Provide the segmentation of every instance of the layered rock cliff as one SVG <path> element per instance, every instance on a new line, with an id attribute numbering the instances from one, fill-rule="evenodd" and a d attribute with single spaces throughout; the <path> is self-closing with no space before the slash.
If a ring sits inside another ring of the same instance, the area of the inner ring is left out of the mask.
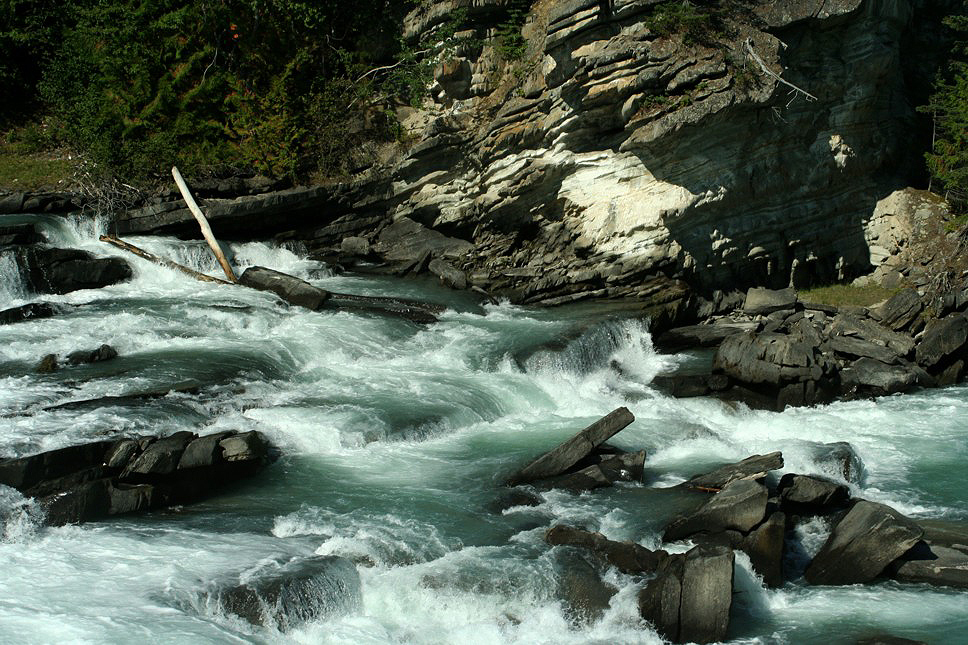
<path id="1" fill-rule="evenodd" d="M 282 233 L 316 247 L 335 246 L 346 235 L 361 235 L 375 242 L 382 227 L 403 216 L 473 244 L 473 250 L 454 260 L 475 285 L 521 302 L 552 304 L 590 297 L 639 297 L 654 303 L 685 302 L 690 291 L 703 294 L 716 306 L 727 294 L 753 285 L 800 286 L 851 278 L 871 272 L 870 234 L 864 231 L 877 202 L 911 181 L 921 163 L 912 79 L 923 81 L 931 62 L 915 70 L 906 54 L 928 35 L 930 13 L 913 0 L 797 0 L 732 2 L 698 34 L 657 28 L 656 14 L 670 5 L 653 0 L 537 0 L 522 29 L 528 48 L 519 60 L 503 60 L 493 35 L 508 15 L 508 0 L 450 0 L 426 4 L 406 18 L 405 38 L 426 40 L 453 10 L 465 10 L 470 43 L 438 65 L 432 96 L 422 109 L 400 109 L 408 144 L 352 182 L 213 208 L 214 219 L 230 238 Z M 171 203 L 120 222 L 120 232 L 189 231 L 190 216 Z"/>

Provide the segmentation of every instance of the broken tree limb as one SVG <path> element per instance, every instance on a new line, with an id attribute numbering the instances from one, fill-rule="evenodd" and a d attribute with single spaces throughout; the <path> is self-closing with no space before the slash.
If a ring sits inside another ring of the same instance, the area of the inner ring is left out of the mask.
<path id="1" fill-rule="evenodd" d="M 173 166 L 172 175 L 189 209 L 199 224 L 203 235 L 216 257 L 230 283 L 237 283 L 238 279 L 235 274 L 222 249 L 215 237 L 207 220 L 200 208 L 195 201 L 179 170 Z"/>
<path id="2" fill-rule="evenodd" d="M 817 101 L 817 97 L 797 86 L 785 80 L 778 74 L 769 69 L 763 60 L 755 52 L 752 45 L 751 39 L 747 38 L 744 43 L 744 47 L 747 53 L 758 65 L 763 73 L 773 78 L 779 82 L 791 88 L 793 92 L 805 96 L 807 100 Z"/>
<path id="3" fill-rule="evenodd" d="M 130 244 L 113 236 L 107 235 L 100 235 L 100 241 L 105 242 L 159 265 L 175 270 L 179 271 L 196 279 L 201 281 L 218 283 L 223 284 L 232 284 L 232 283 L 201 273 L 190 268 L 167 259 L 153 254 L 138 247 Z"/>

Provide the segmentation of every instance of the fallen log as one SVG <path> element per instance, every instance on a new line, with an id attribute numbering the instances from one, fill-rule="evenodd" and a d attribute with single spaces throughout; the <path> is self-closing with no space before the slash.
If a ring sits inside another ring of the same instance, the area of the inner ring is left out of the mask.
<path id="1" fill-rule="evenodd" d="M 196 279 L 201 281 L 218 283 L 223 284 L 233 284 L 227 281 L 204 274 L 165 258 L 153 254 L 145 250 L 124 241 L 116 237 L 108 235 L 100 235 L 99 240 L 131 253 L 149 261 L 167 268 L 179 271 Z"/>
<path id="2" fill-rule="evenodd" d="M 222 249 L 215 237 L 207 220 L 200 208 L 195 201 L 184 179 L 177 168 L 172 166 L 172 175 L 189 209 L 199 224 L 204 238 L 209 245 L 230 282 L 237 284 L 238 280 Z"/>

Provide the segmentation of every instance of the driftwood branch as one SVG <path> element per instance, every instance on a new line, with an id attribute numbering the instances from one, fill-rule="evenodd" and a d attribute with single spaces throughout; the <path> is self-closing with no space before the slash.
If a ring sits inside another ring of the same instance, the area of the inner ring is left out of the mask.
<path id="1" fill-rule="evenodd" d="M 172 174 L 179 189 L 189 209 L 199 224 L 204 238 L 214 253 L 226 276 L 231 283 L 237 283 L 238 280 L 220 245 L 216 239 L 206 218 L 192 196 L 189 189 L 177 167 L 172 167 Z"/>
<path id="2" fill-rule="evenodd" d="M 355 82 L 358 83 L 368 76 L 380 71 L 386 71 L 395 68 L 404 63 L 407 59 L 403 59 L 391 65 L 378 67 L 370 70 L 358 77 Z M 430 49 L 425 49 L 413 53 L 413 56 L 419 56 L 430 52 Z"/>
<path id="3" fill-rule="evenodd" d="M 753 48 L 751 39 L 747 38 L 744 43 L 744 47 L 747 53 L 758 65 L 763 73 L 773 78 L 782 84 L 791 88 L 791 93 L 794 93 L 794 98 L 798 95 L 802 95 L 808 100 L 817 101 L 817 97 L 797 86 L 785 80 L 778 74 L 769 69 L 763 60 L 757 54 Z"/>
<path id="4" fill-rule="evenodd" d="M 113 236 L 107 235 L 101 235 L 99 239 L 114 246 L 132 253 L 142 258 L 167 268 L 179 271 L 196 279 L 202 281 L 223 284 L 232 284 L 232 283 L 201 273 L 190 268 L 167 259 L 153 254 L 138 247 L 130 244 Z"/>

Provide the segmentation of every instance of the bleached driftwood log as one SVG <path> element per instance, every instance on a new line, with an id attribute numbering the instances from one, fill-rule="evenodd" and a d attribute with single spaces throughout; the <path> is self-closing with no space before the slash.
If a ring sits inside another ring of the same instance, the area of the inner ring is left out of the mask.
<path id="1" fill-rule="evenodd" d="M 223 284 L 232 284 L 232 283 L 204 274 L 165 258 L 156 255 L 113 236 L 107 235 L 100 235 L 100 241 L 108 243 L 154 263 L 183 273 L 201 281 L 218 283 Z"/>
<path id="2" fill-rule="evenodd" d="M 222 249 L 215 237 L 207 220 L 202 211 L 195 201 L 189 189 L 177 167 L 172 167 L 172 174 L 179 189 L 189 209 L 199 224 L 203 235 L 216 257 L 230 283 L 237 283 L 238 279 L 235 274 Z"/>

